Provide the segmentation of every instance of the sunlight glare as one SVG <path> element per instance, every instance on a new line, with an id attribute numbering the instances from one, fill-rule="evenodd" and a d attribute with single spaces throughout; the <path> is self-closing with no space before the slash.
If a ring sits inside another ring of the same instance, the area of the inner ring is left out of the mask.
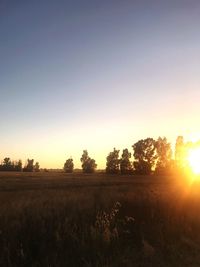
<path id="1" fill-rule="evenodd" d="M 194 148 L 196 149 L 191 149 L 189 152 L 188 158 L 189 164 L 192 169 L 192 171 L 196 174 L 200 174 L 200 148 Z"/>

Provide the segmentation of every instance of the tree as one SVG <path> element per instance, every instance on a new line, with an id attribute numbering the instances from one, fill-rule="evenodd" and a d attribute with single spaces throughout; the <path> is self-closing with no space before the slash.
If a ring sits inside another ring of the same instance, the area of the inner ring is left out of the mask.
<path id="1" fill-rule="evenodd" d="M 1 165 L 0 166 L 0 171 L 21 171 L 22 169 L 22 162 L 19 160 L 18 162 L 12 161 L 11 160 L 9 157 L 8 157 L 4 158 L 4 159 Z"/>
<path id="2" fill-rule="evenodd" d="M 15 168 L 15 170 L 18 171 L 22 171 L 22 162 L 20 159 L 17 163 L 16 161 Z"/>
<path id="3" fill-rule="evenodd" d="M 152 138 L 145 138 L 147 139 L 142 139 L 137 142 L 132 146 L 134 151 L 134 157 L 135 159 L 134 164 L 135 172 L 139 174 L 149 174 L 151 173 L 155 163 L 157 157 L 156 154 L 156 141 Z"/>
<path id="4" fill-rule="evenodd" d="M 124 149 L 122 153 L 121 159 L 120 162 L 120 170 L 122 174 L 128 174 L 132 173 L 133 170 L 132 167 L 130 160 L 131 156 L 131 153 L 129 153 L 128 149 Z"/>
<path id="5" fill-rule="evenodd" d="M 82 163 L 82 168 L 84 173 L 93 173 L 97 167 L 97 163 L 96 165 L 95 160 L 90 158 L 88 154 L 87 150 L 83 150 L 83 154 L 80 160 Z"/>
<path id="6" fill-rule="evenodd" d="M 171 144 L 169 143 L 168 142 L 166 137 L 162 138 L 160 136 L 156 142 L 156 151 L 157 155 L 156 170 L 155 168 L 156 173 L 163 174 L 170 172 L 172 165 L 172 153 Z"/>
<path id="7" fill-rule="evenodd" d="M 74 168 L 74 165 L 73 160 L 74 159 L 70 158 L 68 159 L 67 159 L 64 165 L 64 168 L 63 168 L 66 173 L 72 173 Z"/>
<path id="8" fill-rule="evenodd" d="M 106 165 L 106 172 L 109 173 L 114 174 L 119 173 L 120 163 L 119 154 L 120 150 L 116 150 L 116 148 L 114 148 L 112 152 L 110 152 L 106 159 L 107 160 Z"/>
<path id="9" fill-rule="evenodd" d="M 183 136 L 178 136 L 176 140 L 175 149 L 175 157 L 176 165 L 178 169 L 182 169 L 185 166 L 186 162 L 186 143 L 185 145 Z"/>
<path id="10" fill-rule="evenodd" d="M 33 172 L 34 168 L 34 159 L 28 159 L 27 162 L 26 166 L 23 168 L 23 171 L 26 172 Z"/>
<path id="11" fill-rule="evenodd" d="M 40 171 L 40 167 L 39 162 L 36 162 L 34 166 L 34 170 L 35 172 L 39 172 Z"/>
<path id="12" fill-rule="evenodd" d="M 3 163 L 3 169 L 4 171 L 8 171 L 12 170 L 12 166 L 13 166 L 10 158 L 9 157 L 5 157 L 7 158 L 4 158 Z"/>

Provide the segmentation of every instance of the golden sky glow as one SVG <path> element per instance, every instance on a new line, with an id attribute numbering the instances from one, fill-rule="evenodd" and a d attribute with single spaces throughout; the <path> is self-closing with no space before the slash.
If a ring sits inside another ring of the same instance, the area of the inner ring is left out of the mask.
<path id="1" fill-rule="evenodd" d="M 99 169 L 105 169 L 107 154 L 115 148 L 121 151 L 127 147 L 132 154 L 132 145 L 139 140 L 149 137 L 156 138 L 165 136 L 172 145 L 172 150 L 177 136 L 182 135 L 186 142 L 200 139 L 199 113 L 200 85 L 199 65 L 200 59 L 200 18 L 199 14 L 200 2 L 186 1 L 157 1 L 149 7 L 149 1 L 90 1 L 94 4 L 85 4 L 85 1 L 47 1 L 40 1 L 22 2 L 19 9 L 15 4 L 3 4 L 0 19 L 0 31 L 4 37 L 1 42 L 0 57 L 0 158 L 9 157 L 13 160 L 21 159 L 24 163 L 27 158 L 33 158 L 40 163 L 41 168 L 62 168 L 66 159 L 72 156 L 76 169 L 81 167 L 80 159 L 84 149 L 88 150 L 89 156 L 95 159 Z"/>

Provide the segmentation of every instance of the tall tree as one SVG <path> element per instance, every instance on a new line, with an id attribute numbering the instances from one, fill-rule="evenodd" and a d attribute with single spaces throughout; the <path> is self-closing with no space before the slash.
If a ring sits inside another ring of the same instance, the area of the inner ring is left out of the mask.
<path id="1" fill-rule="evenodd" d="M 120 170 L 122 174 L 128 174 L 132 173 L 133 170 L 131 162 L 130 163 L 131 153 L 127 150 L 129 149 L 124 149 L 122 153 L 121 159 L 120 162 Z"/>
<path id="2" fill-rule="evenodd" d="M 159 137 L 156 142 L 156 151 L 157 155 L 156 170 L 154 170 L 158 173 L 160 173 L 164 174 L 169 172 L 171 168 L 172 160 L 172 153 L 171 144 L 169 143 L 168 142 L 166 137 L 163 138 Z"/>
<path id="3" fill-rule="evenodd" d="M 0 171 L 21 171 L 22 169 L 22 162 L 19 160 L 18 162 L 12 161 L 11 160 L 9 157 L 8 157 L 4 158 L 4 159 L 1 165 L 0 166 Z"/>
<path id="4" fill-rule="evenodd" d="M 34 168 L 34 159 L 28 159 L 27 162 L 26 166 L 23 168 L 23 171 L 28 172 L 33 172 Z"/>
<path id="5" fill-rule="evenodd" d="M 3 166 L 4 170 L 8 170 L 6 171 L 12 170 L 12 163 L 10 158 L 9 157 L 5 157 L 7 158 L 4 158 L 3 162 Z"/>
<path id="6" fill-rule="evenodd" d="M 83 152 L 82 156 L 80 160 L 82 163 L 82 169 L 84 173 L 93 173 L 97 167 L 97 165 L 94 159 L 92 159 L 89 157 L 88 152 L 87 150 L 83 150 Z"/>
<path id="7" fill-rule="evenodd" d="M 156 141 L 152 138 L 145 138 L 147 139 L 142 139 L 137 142 L 132 146 L 134 151 L 134 157 L 135 159 L 134 164 L 135 172 L 141 174 L 149 174 L 151 173 L 155 163 L 157 157 L 156 154 Z"/>
<path id="8" fill-rule="evenodd" d="M 66 173 L 72 173 L 74 168 L 74 165 L 73 160 L 74 159 L 70 158 L 68 159 L 67 159 L 64 165 L 64 168 L 63 168 Z"/>
<path id="9" fill-rule="evenodd" d="M 107 160 L 106 165 L 106 172 L 109 173 L 114 174 L 119 173 L 120 166 L 120 162 L 119 155 L 120 150 L 117 150 L 115 147 L 112 152 L 110 152 L 106 159 Z"/>
<path id="10" fill-rule="evenodd" d="M 22 162 L 20 159 L 17 163 L 16 161 L 15 168 L 15 170 L 18 171 L 22 171 Z"/>
<path id="11" fill-rule="evenodd" d="M 35 172 L 39 172 L 40 171 L 40 167 L 39 162 L 36 162 L 34 166 L 34 170 Z"/>

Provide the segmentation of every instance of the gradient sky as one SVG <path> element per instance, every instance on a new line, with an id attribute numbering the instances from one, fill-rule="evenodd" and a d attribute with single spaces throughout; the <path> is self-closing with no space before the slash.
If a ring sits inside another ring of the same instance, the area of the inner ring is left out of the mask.
<path id="1" fill-rule="evenodd" d="M 33 0 L 0 0 L 0 112 L 1 116 L 0 127 L 0 160 L 7 156 L 16 159 L 36 158 L 42 167 L 62 168 L 65 160 L 72 155 L 74 159 L 76 167 L 80 166 L 80 159 L 83 149 L 87 149 L 90 156 L 95 158 L 99 168 L 104 168 L 106 155 L 115 147 L 119 149 L 128 148 L 132 151 L 131 146 L 140 138 L 165 136 L 173 143 L 178 135 L 184 135 L 187 140 L 200 137 L 200 1 L 187 0 L 170 0 L 166 1 L 140 0 L 100 0 Z"/>

